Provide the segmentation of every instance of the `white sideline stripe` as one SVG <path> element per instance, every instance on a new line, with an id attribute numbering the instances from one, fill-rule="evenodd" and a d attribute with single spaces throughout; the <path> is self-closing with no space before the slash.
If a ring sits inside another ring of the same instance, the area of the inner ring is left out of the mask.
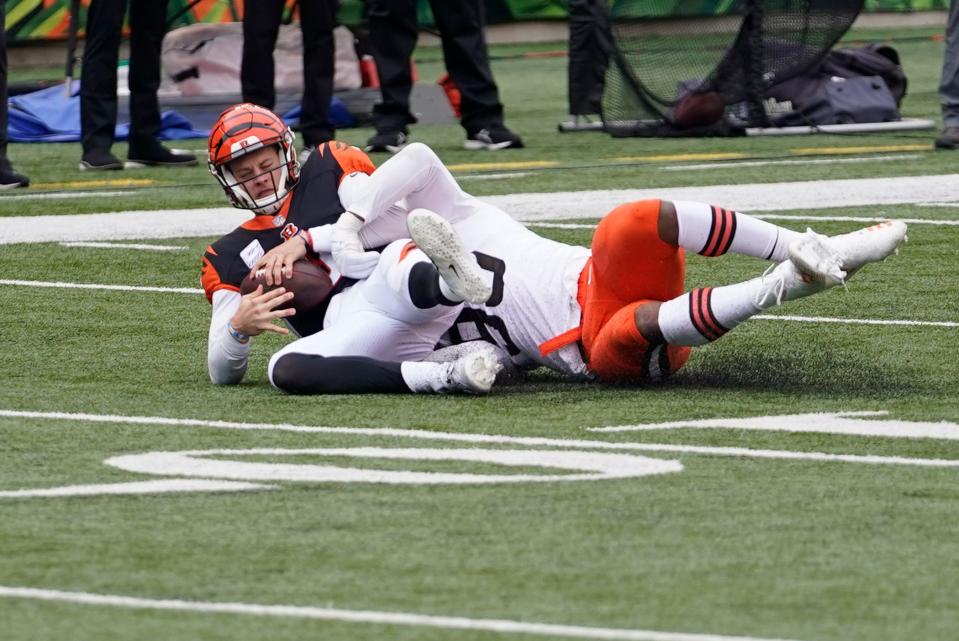
<path id="1" fill-rule="evenodd" d="M 717 161 L 708 163 L 669 165 L 660 168 L 666 171 L 702 170 L 724 169 L 728 168 L 762 166 L 779 165 L 805 165 L 886 162 L 896 160 L 906 160 L 920 158 L 921 154 L 894 154 L 884 156 L 872 157 L 838 158 L 793 160 L 732 161 Z"/>
<path id="2" fill-rule="evenodd" d="M 212 602 L 160 599 L 8 586 L 0 586 L 0 597 L 139 609 L 262 616 L 407 626 L 457 630 L 477 630 L 506 634 L 524 634 L 559 637 L 624 641 L 789 641 L 784 639 L 692 633 L 665 632 L 648 630 L 605 628 L 530 622 L 500 619 L 478 619 L 455 616 L 444 616 L 321 607 L 228 602 Z"/>
<path id="3" fill-rule="evenodd" d="M 513 173 L 497 173 L 487 174 L 465 175 L 460 175 L 456 176 L 457 181 L 470 180 L 488 180 L 505 179 L 523 177 L 530 175 L 531 172 L 515 172 Z"/>
<path id="4" fill-rule="evenodd" d="M 184 251 L 190 248 L 186 246 L 159 245 L 147 244 L 138 244 L 107 242 L 61 242 L 60 245 L 66 247 L 95 248 L 120 249 L 129 249 L 151 251 Z"/>
<path id="5" fill-rule="evenodd" d="M 124 483 L 84 485 L 24 490 L 0 491 L 0 498 L 11 498 L 58 497 L 114 495 L 131 495 L 188 492 L 210 492 L 225 491 L 229 492 L 266 489 L 270 489 L 277 486 L 231 481 L 192 479 L 165 479 L 158 480 Z"/>
<path id="6" fill-rule="evenodd" d="M 945 321 L 888 320 L 880 319 L 858 319 L 826 317 L 812 317 L 781 315 L 756 315 L 751 319 L 819 323 L 863 324 L 867 325 L 910 326 L 955 327 L 959 327 L 959 322 Z"/>
<path id="7" fill-rule="evenodd" d="M 105 284 L 75 283 L 40 281 L 8 280 L 0 279 L 0 285 L 35 287 L 86 289 L 117 291 L 174 293 L 197 294 L 203 294 L 204 290 L 195 288 L 178 288 L 143 286 L 109 285 Z"/>
<path id="8" fill-rule="evenodd" d="M 924 202 L 920 203 L 916 203 L 917 206 L 922 207 L 943 207 L 952 208 L 959 207 L 959 202 Z"/>
<path id="9" fill-rule="evenodd" d="M 757 214 L 755 218 L 774 220 L 819 221 L 853 222 L 872 223 L 893 219 L 909 224 L 952 226 L 959 225 L 959 220 L 928 219 L 912 218 L 901 218 L 896 216 L 886 215 L 871 217 L 839 216 L 810 216 L 779 214 Z M 955 206 L 959 206 L 958 202 Z"/>
<path id="10" fill-rule="evenodd" d="M 959 174 L 730 185 L 518 194 L 482 197 L 484 201 L 499 207 L 520 221 L 579 219 L 599 219 L 621 203 L 645 199 L 687 200 L 722 204 L 734 210 L 749 212 L 813 209 L 953 201 L 959 191 Z M 56 216 L 34 216 L 4 217 L 0 244 L 186 237 L 218 237 L 250 218 L 248 213 L 230 207 L 187 210 L 164 210 Z"/>
<path id="11" fill-rule="evenodd" d="M 555 220 L 574 218 L 592 219 L 601 217 L 620 204 L 636 200 L 652 199 L 683 200 L 716 203 L 738 211 L 748 212 L 817 209 L 842 207 L 871 206 L 954 200 L 959 192 L 959 174 L 929 176 L 875 178 L 686 187 L 517 194 L 482 197 L 484 201 L 496 205 L 520 221 Z"/>
<path id="12" fill-rule="evenodd" d="M 682 453 L 731 457 L 855 463 L 877 465 L 885 464 L 926 467 L 959 468 L 959 459 L 932 459 L 891 456 L 834 454 L 815 452 L 803 452 L 726 447 L 693 446 L 647 443 L 632 443 L 535 437 L 512 437 L 500 435 L 454 433 L 412 429 L 309 426 L 286 424 L 250 423 L 157 417 L 106 415 L 75 413 L 0 410 L 0 417 L 96 422 L 125 424 L 156 425 L 244 430 L 267 430 L 304 433 L 344 434 L 368 436 L 381 436 L 474 443 L 489 443 L 568 448 Z"/>
<path id="13" fill-rule="evenodd" d="M 196 288 L 177 288 L 142 286 L 136 286 L 40 281 L 8 280 L 0 279 L 0 285 L 53 288 L 82 289 L 117 291 L 146 292 L 196 294 L 203 294 L 204 290 Z M 874 319 L 851 319 L 824 317 L 813 317 L 778 315 L 755 315 L 752 319 L 767 320 L 853 324 L 916 326 L 953 327 L 959 327 L 959 322 L 941 321 L 896 320 Z"/>
<path id="14" fill-rule="evenodd" d="M 959 226 L 959 220 L 924 219 L 914 218 L 900 218 L 893 216 L 859 217 L 851 216 L 829 216 L 773 214 L 756 214 L 752 216 L 759 219 L 776 220 L 787 220 L 801 222 L 848 222 L 871 223 L 880 222 L 894 218 L 908 224 L 950 226 Z M 593 229 L 597 228 L 597 223 L 567 223 L 527 222 L 526 227 L 535 227 L 565 229 Z M 952 206 L 959 207 L 959 201 Z"/>
<path id="15" fill-rule="evenodd" d="M 76 192 L 33 193 L 10 195 L 4 195 L 5 199 L 27 200 L 50 199 L 69 199 L 126 195 L 138 195 L 140 191 L 135 191 L 98 191 Z"/>

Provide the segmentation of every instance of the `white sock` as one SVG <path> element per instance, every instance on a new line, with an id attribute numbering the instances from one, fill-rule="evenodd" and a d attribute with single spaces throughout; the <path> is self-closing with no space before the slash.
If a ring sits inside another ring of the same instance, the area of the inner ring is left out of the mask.
<path id="1" fill-rule="evenodd" d="M 444 383 L 448 377 L 444 375 L 450 364 L 447 363 L 402 361 L 401 366 L 401 374 L 406 384 L 410 390 L 416 393 L 435 393 L 444 391 L 446 387 Z"/>
<path id="2" fill-rule="evenodd" d="M 678 242 L 682 248 L 707 256 L 718 256 L 728 252 L 760 258 L 778 263 L 787 259 L 788 245 L 801 234 L 739 212 L 699 202 L 673 201 L 678 221 Z"/>
<path id="3" fill-rule="evenodd" d="M 680 346 L 697 346 L 716 340 L 738 325 L 754 315 L 776 304 L 775 299 L 765 300 L 761 307 L 756 300 L 763 287 L 762 277 L 729 286 L 697 288 L 681 296 L 661 304 L 658 318 L 659 326 L 668 344 Z"/>

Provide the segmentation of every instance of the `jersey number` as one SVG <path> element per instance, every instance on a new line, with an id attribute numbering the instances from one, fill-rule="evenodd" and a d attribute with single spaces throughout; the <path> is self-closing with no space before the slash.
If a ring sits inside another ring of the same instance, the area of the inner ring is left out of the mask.
<path id="1" fill-rule="evenodd" d="M 490 314 L 483 310 L 464 307 L 449 333 L 453 344 L 463 342 L 462 335 L 459 329 L 459 325 L 469 323 L 474 324 L 479 335 L 484 341 L 496 344 L 504 348 L 512 356 L 519 354 L 521 350 L 517 347 L 510 337 L 505 323 L 501 317 Z M 492 294 L 484 306 L 488 308 L 497 306 L 502 302 L 504 293 L 504 276 L 506 265 L 503 260 L 481 252 L 473 252 L 480 267 L 493 273 Z"/>

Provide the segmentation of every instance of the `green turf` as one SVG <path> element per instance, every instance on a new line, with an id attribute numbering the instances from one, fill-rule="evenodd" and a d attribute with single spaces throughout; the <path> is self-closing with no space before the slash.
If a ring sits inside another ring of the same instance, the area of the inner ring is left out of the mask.
<path id="1" fill-rule="evenodd" d="M 635 479 L 490 485 L 389 486 L 358 483 L 279 483 L 280 489 L 259 492 L 128 497 L 0 499 L 0 585 L 183 600 L 293 605 L 815 641 L 952 640 L 959 625 L 956 522 L 959 470 L 661 453 L 649 456 L 682 461 L 683 472 Z M 201 294 L 101 291 L 0 285 L 0 409 L 334 427 L 381 428 L 521 437 L 947 459 L 959 458 L 956 441 L 692 428 L 622 433 L 586 432 L 585 427 L 788 413 L 886 410 L 892 419 L 959 423 L 959 332 L 956 328 L 825 324 L 754 320 L 694 354 L 686 368 L 662 385 L 644 390 L 568 382 L 542 369 L 483 398 L 410 396 L 289 397 L 268 387 L 266 360 L 286 339 L 257 337 L 245 383 L 225 388 L 208 384 L 205 365 L 209 306 Z M 697 184 L 953 172 L 951 155 L 928 152 L 909 164 L 781 166 L 713 172 L 666 172 L 660 160 L 602 169 L 624 156 L 731 151 L 780 158 L 796 147 L 930 142 L 931 134 L 762 140 L 612 140 L 600 134 L 554 134 L 564 109 L 564 59 L 499 58 L 494 63 L 512 124 L 527 137 L 530 148 L 508 156 L 460 152 L 461 132 L 456 127 L 417 127 L 415 137 L 435 145 L 449 163 L 554 159 L 579 169 L 544 171 L 503 181 L 463 182 L 476 193 Z M 157 451 L 271 448 L 293 449 L 361 447 L 530 449 L 529 445 L 414 439 L 394 434 L 311 433 L 0 416 L 0 491 L 154 479 L 104 465 L 108 457 Z M 0 637 L 19 640 L 220 639 L 527 639 L 526 635 L 222 614 L 181 613 L 0 598 Z M 900 254 L 857 275 L 848 285 L 772 312 L 807 316 L 956 322 L 959 318 L 959 227 L 914 225 Z M 0 245 L 0 279 L 198 288 L 200 254 L 210 238 L 146 241 L 188 247 L 179 253 L 63 247 L 57 244 Z M 117 178 L 148 177 L 173 185 L 120 198 L 20 201 L 0 196 L 2 215 L 223 205 L 217 189 L 202 169 L 116 173 Z M 504 473 L 501 465 L 448 461 L 432 463 L 304 455 L 250 455 L 245 461 L 481 474 Z M 935 117 L 936 43 L 919 38 L 897 42 L 913 83 L 905 108 L 910 115 Z M 76 171 L 77 145 L 14 145 L 11 155 L 38 183 L 91 178 Z M 752 259 L 689 257 L 688 286 L 730 284 L 760 274 L 765 264 Z M 909 206 L 883 212 L 896 217 L 959 220 L 959 209 Z M 543 236 L 588 245 L 591 231 L 539 229 Z M 842 208 L 802 214 L 876 216 L 876 208 Z M 853 229 L 857 223 L 825 221 L 814 226 L 826 234 Z M 553 474 L 556 469 L 522 466 L 512 473 Z M 425 51 L 420 71 L 428 78 L 436 69 Z M 343 138 L 362 143 L 369 130 L 351 130 Z"/>

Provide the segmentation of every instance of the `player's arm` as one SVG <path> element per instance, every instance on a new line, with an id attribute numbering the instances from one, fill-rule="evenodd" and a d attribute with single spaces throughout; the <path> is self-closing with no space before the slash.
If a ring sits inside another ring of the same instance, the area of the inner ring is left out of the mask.
<path id="1" fill-rule="evenodd" d="M 213 310 L 208 338 L 208 370 L 211 381 L 215 384 L 235 384 L 241 381 L 247 368 L 251 338 L 266 331 L 285 334 L 290 330 L 274 324 L 275 320 L 289 316 L 296 312 L 292 308 L 280 310 L 274 308 L 291 299 L 293 294 L 280 288 L 264 293 L 260 287 L 245 296 L 229 289 L 220 289 L 212 293 Z"/>

